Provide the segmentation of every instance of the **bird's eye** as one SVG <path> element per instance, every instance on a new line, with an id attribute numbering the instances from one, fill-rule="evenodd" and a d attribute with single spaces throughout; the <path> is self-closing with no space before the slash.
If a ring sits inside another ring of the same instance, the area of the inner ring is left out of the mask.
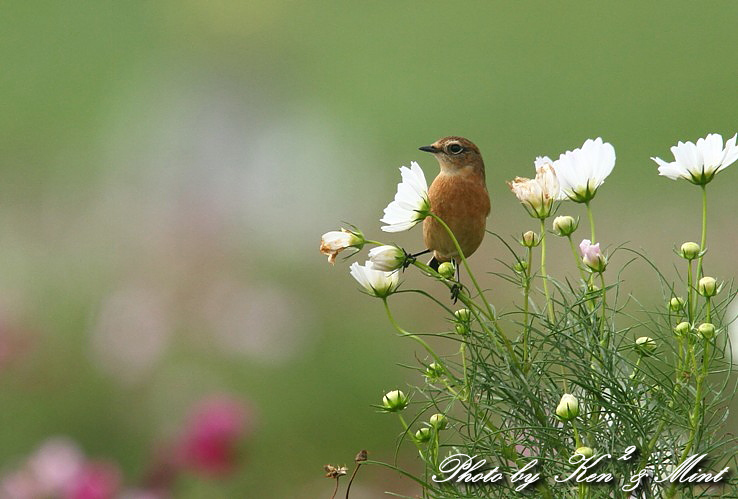
<path id="1" fill-rule="evenodd" d="M 462 152 L 463 148 L 460 144 L 456 143 L 453 143 L 449 145 L 447 149 L 449 153 L 454 154 L 458 154 Z"/>

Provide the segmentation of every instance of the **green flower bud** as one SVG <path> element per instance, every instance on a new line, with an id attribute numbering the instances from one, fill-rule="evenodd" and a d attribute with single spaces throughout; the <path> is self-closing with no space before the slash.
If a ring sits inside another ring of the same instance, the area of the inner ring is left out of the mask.
<path id="1" fill-rule="evenodd" d="M 648 356 L 652 355 L 655 351 L 657 347 L 656 343 L 654 339 L 646 336 L 636 338 L 635 347 L 639 354 L 644 356 Z"/>
<path id="2" fill-rule="evenodd" d="M 717 295 L 717 285 L 716 280 L 712 277 L 705 276 L 699 280 L 698 285 L 698 293 L 705 297 L 711 297 Z"/>
<path id="3" fill-rule="evenodd" d="M 382 400 L 382 409 L 386 412 L 398 412 L 403 410 L 407 407 L 409 400 L 407 396 L 403 392 L 399 390 L 394 390 L 385 394 Z"/>
<path id="4" fill-rule="evenodd" d="M 428 442 L 431 438 L 431 433 L 430 428 L 426 427 L 423 427 L 416 431 L 415 436 L 416 441 L 423 443 Z"/>
<path id="5" fill-rule="evenodd" d="M 438 431 L 443 430 L 447 427 L 448 422 L 446 416 L 440 413 L 436 413 L 431 416 L 429 420 L 430 425 Z"/>
<path id="6" fill-rule="evenodd" d="M 455 318 L 460 322 L 468 323 L 470 320 L 472 315 L 470 311 L 468 309 L 464 308 L 465 309 L 460 309 L 454 312 Z"/>
<path id="7" fill-rule="evenodd" d="M 427 366 L 425 373 L 425 377 L 431 380 L 435 380 L 441 378 L 445 373 L 445 368 L 441 365 L 434 362 Z"/>
<path id="8" fill-rule="evenodd" d="M 700 252 L 700 247 L 697 243 L 693 242 L 685 242 L 680 249 L 680 255 L 684 258 L 691 261 L 698 257 Z"/>
<path id="9" fill-rule="evenodd" d="M 453 277 L 455 272 L 454 264 L 451 262 L 444 262 L 439 265 L 438 269 L 438 273 L 444 278 L 449 279 Z"/>
<path id="10" fill-rule="evenodd" d="M 564 237 L 568 236 L 575 232 L 578 227 L 578 220 L 570 216 L 559 216 L 554 219 L 553 224 L 553 228 L 557 235 Z"/>
<path id="11" fill-rule="evenodd" d="M 470 331 L 471 312 L 467 309 L 458 309 L 454 314 L 456 323 L 455 328 L 456 332 L 461 335 L 467 335 Z"/>
<path id="12" fill-rule="evenodd" d="M 584 456 L 585 458 L 589 458 L 593 456 L 594 453 L 592 448 L 584 446 L 580 447 L 579 447 L 575 450 L 575 454 L 580 454 Z"/>
<path id="13" fill-rule="evenodd" d="M 684 299 L 680 297 L 674 297 L 670 300 L 669 305 L 669 307 L 672 312 L 677 312 L 681 311 L 684 307 L 685 303 Z"/>
<path id="14" fill-rule="evenodd" d="M 518 273 L 524 273 L 528 268 L 528 263 L 525 261 L 518 261 L 514 264 L 513 269 Z"/>
<path id="15" fill-rule="evenodd" d="M 575 419 L 579 413 L 579 406 L 577 398 L 570 394 L 564 394 L 561 399 L 555 411 L 557 416 L 564 421 L 569 421 Z"/>
<path id="16" fill-rule="evenodd" d="M 674 332 L 677 337 L 686 337 L 687 335 L 690 331 L 691 327 L 689 323 L 687 322 L 681 322 L 674 327 Z"/>
<path id="17" fill-rule="evenodd" d="M 707 340 L 712 339 L 715 335 L 715 326 L 711 323 L 703 323 L 697 328 L 697 332 L 703 339 Z"/>
<path id="18" fill-rule="evenodd" d="M 539 235 L 532 231 L 528 231 L 523 233 L 520 242 L 522 246 L 529 248 L 535 247 L 539 245 L 541 241 Z"/>

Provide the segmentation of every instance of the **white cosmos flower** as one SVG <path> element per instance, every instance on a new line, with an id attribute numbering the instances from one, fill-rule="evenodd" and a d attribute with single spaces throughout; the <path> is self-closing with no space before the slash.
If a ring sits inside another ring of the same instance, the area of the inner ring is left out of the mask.
<path id="1" fill-rule="evenodd" d="M 597 190 L 614 168 L 616 157 L 614 147 L 599 137 L 593 140 L 589 139 L 584 142 L 583 146 L 572 151 L 568 151 L 560 155 L 559 159 L 553 163 L 560 186 L 559 199 L 564 200 L 568 199 L 576 202 L 585 203 L 594 198 Z"/>
<path id="2" fill-rule="evenodd" d="M 321 238 L 320 252 L 328 256 L 329 263 L 334 264 L 337 256 L 340 252 L 348 248 L 354 248 L 356 252 L 362 248 L 365 243 L 363 235 L 358 229 L 353 231 L 342 228 L 340 231 L 331 231 L 324 234 Z"/>
<path id="3" fill-rule="evenodd" d="M 736 144 L 737 134 L 727 141 L 723 149 L 723 137 L 719 134 L 709 134 L 704 138 L 698 139 L 696 144 L 689 142 L 679 142 L 670 149 L 676 161 L 669 163 L 657 157 L 650 158 L 657 163 L 659 174 L 674 180 L 683 178 L 697 185 L 707 185 L 716 174 L 738 160 L 738 148 Z"/>
<path id="4" fill-rule="evenodd" d="M 558 197 L 560 187 L 556 174 L 548 158 L 542 158 L 540 157 L 536 159 L 536 169 L 537 171 L 535 179 L 530 179 L 517 177 L 512 181 L 507 183 L 511 190 L 521 202 L 531 216 L 541 219 L 545 219 L 550 215 L 554 200 Z M 548 160 L 547 164 L 544 160 Z"/>
<path id="5" fill-rule="evenodd" d="M 368 256 L 373 269 L 384 271 L 391 271 L 396 270 L 401 267 L 405 260 L 405 254 L 402 249 L 392 245 L 383 245 L 381 246 L 375 247 L 370 250 Z"/>
<path id="6" fill-rule="evenodd" d="M 411 162 L 410 169 L 404 166 L 400 167 L 402 180 L 398 185 L 397 192 L 393 201 L 384 209 L 384 217 L 380 220 L 388 225 L 380 227 L 385 232 L 400 232 L 411 228 L 426 217 L 430 209 L 428 198 L 428 186 L 423 171 L 416 162 Z"/>
<path id="7" fill-rule="evenodd" d="M 399 274 L 397 271 L 389 272 L 374 269 L 371 262 L 366 262 L 364 266 L 359 265 L 357 261 L 350 266 L 350 273 L 368 293 L 376 297 L 384 298 L 396 291 L 399 285 Z"/>

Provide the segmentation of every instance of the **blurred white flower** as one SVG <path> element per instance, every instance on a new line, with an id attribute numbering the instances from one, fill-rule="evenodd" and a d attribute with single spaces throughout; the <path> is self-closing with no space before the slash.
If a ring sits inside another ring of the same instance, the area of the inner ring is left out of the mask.
<path id="1" fill-rule="evenodd" d="M 581 148 L 563 153 L 553 164 L 560 186 L 559 199 L 585 203 L 594 198 L 597 190 L 614 168 L 616 157 L 614 147 L 598 137 L 596 140 L 588 139 Z"/>
<path id="2" fill-rule="evenodd" d="M 384 217 L 380 220 L 388 225 L 380 227 L 385 232 L 398 232 L 410 229 L 426 217 L 430 209 L 428 198 L 428 186 L 423 171 L 416 162 L 411 162 L 410 169 L 404 166 L 400 167 L 402 180 L 398 185 L 397 192 L 393 201 L 384 209 Z"/>
<path id="3" fill-rule="evenodd" d="M 542 166 L 547 165 L 547 164 L 552 166 L 553 162 L 548 156 L 537 156 L 535 161 L 534 164 L 535 168 L 537 169 Z"/>
<path id="4" fill-rule="evenodd" d="M 340 252 L 348 248 L 354 248 L 356 252 L 362 249 L 365 242 L 362 233 L 357 230 L 353 231 L 343 228 L 339 231 L 331 231 L 324 234 L 321 238 L 320 252 L 328 256 L 329 263 L 334 264 L 337 256 Z"/>
<path id="5" fill-rule="evenodd" d="M 698 139 L 696 144 L 691 142 L 679 142 L 670 149 L 676 161 L 668 163 L 657 157 L 650 158 L 657 163 L 659 174 L 674 180 L 683 178 L 697 185 L 704 185 L 710 182 L 716 174 L 729 166 L 738 159 L 738 148 L 736 144 L 737 134 L 727 141 L 723 149 L 723 137 L 719 134 L 709 134 L 704 138 Z"/>
<path id="6" fill-rule="evenodd" d="M 550 163 L 542 163 L 546 158 L 536 158 L 536 177 L 532 179 L 517 177 L 512 181 L 508 182 L 508 186 L 532 217 L 541 219 L 545 219 L 550 215 L 554 200 L 558 197 L 560 188 L 556 173 Z"/>
<path id="7" fill-rule="evenodd" d="M 382 245 L 371 249 L 368 254 L 369 260 L 373 269 L 389 272 L 400 268 L 405 260 L 405 254 L 402 249 L 392 245 Z"/>
<path id="8" fill-rule="evenodd" d="M 399 275 L 397 271 L 389 272 L 374 269 L 371 262 L 367 262 L 364 266 L 359 265 L 356 261 L 350 267 L 350 273 L 368 293 L 376 297 L 384 298 L 393 293 L 399 287 Z"/>

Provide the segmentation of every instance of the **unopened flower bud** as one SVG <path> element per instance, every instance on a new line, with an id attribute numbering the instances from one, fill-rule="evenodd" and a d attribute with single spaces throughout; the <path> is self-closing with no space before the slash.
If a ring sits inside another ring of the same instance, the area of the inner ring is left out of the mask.
<path id="1" fill-rule="evenodd" d="M 681 311 L 684 307 L 685 303 L 684 299 L 680 297 L 672 297 L 669 303 L 669 307 L 672 312 L 677 312 Z"/>
<path id="2" fill-rule="evenodd" d="M 514 264 L 513 269 L 518 273 L 524 273 L 528 268 L 528 262 L 524 261 L 518 261 Z"/>
<path id="3" fill-rule="evenodd" d="M 433 362 L 427 366 L 425 373 L 425 377 L 429 379 L 429 380 L 433 380 L 441 378 L 445 373 L 445 368 L 441 365 L 435 362 Z"/>
<path id="4" fill-rule="evenodd" d="M 460 309 L 454 312 L 454 316 L 459 322 L 463 322 L 467 323 L 470 321 L 471 317 L 471 313 L 469 309 L 463 308 L 465 309 Z"/>
<path id="5" fill-rule="evenodd" d="M 700 247 L 697 243 L 693 242 L 685 242 L 680 249 L 680 255 L 684 258 L 688 260 L 693 260 L 699 256 L 700 251 Z"/>
<path id="6" fill-rule="evenodd" d="M 520 244 L 525 247 L 530 248 L 538 246 L 540 243 L 540 237 L 535 232 L 531 231 L 526 231 L 528 232 L 523 233 L 521 239 Z"/>
<path id="7" fill-rule="evenodd" d="M 454 264 L 451 262 L 444 262 L 439 265 L 438 269 L 438 273 L 444 278 L 449 279 L 453 277 L 455 272 Z"/>
<path id="8" fill-rule="evenodd" d="M 431 415 L 429 421 L 430 425 L 437 430 L 443 430 L 447 427 L 448 421 L 445 415 L 438 413 Z"/>
<path id="9" fill-rule="evenodd" d="M 698 293 L 705 297 L 711 297 L 717 295 L 717 285 L 716 280 L 712 277 L 707 276 L 700 279 L 698 283 Z"/>
<path id="10" fill-rule="evenodd" d="M 419 443 L 424 443 L 429 441 L 431 437 L 431 432 L 429 427 L 424 426 L 420 428 L 420 429 L 416 431 L 415 436 L 416 441 L 421 442 Z"/>
<path id="11" fill-rule="evenodd" d="M 687 322 L 681 322 L 674 327 L 674 332 L 677 337 L 686 337 L 686 336 L 689 332 L 691 328 L 689 323 Z"/>
<path id="12" fill-rule="evenodd" d="M 636 338 L 635 347 L 639 354 L 644 356 L 648 356 L 652 355 L 655 351 L 657 347 L 656 343 L 654 339 L 646 336 Z"/>
<path id="13" fill-rule="evenodd" d="M 580 447 L 579 447 L 575 450 L 575 454 L 580 454 L 586 458 L 588 458 L 592 457 L 594 453 L 592 448 L 584 446 Z"/>
<path id="14" fill-rule="evenodd" d="M 715 335 L 715 326 L 711 323 L 703 323 L 697 328 L 697 332 L 703 339 L 707 340 L 712 339 Z"/>
<path id="15" fill-rule="evenodd" d="M 390 272 L 401 268 L 405 261 L 405 254 L 403 250 L 393 245 L 383 245 L 372 248 L 368 254 L 369 261 L 372 263 L 372 269 Z"/>
<path id="16" fill-rule="evenodd" d="M 575 419 L 579 413 L 579 406 L 577 398 L 570 394 L 564 394 L 561 399 L 555 411 L 557 416 L 564 421 L 569 421 Z"/>
<path id="17" fill-rule="evenodd" d="M 584 264 L 594 272 L 602 273 L 605 269 L 607 265 L 607 260 L 600 250 L 599 243 L 593 244 L 587 239 L 583 239 L 579 246 L 580 251 L 582 255 L 582 260 Z"/>
<path id="18" fill-rule="evenodd" d="M 409 400 L 407 396 L 403 392 L 399 390 L 394 390 L 385 394 L 382 400 L 382 407 L 384 411 L 389 412 L 398 412 L 403 410 L 407 407 Z"/>
<path id="19" fill-rule="evenodd" d="M 471 312 L 467 309 L 459 309 L 454 314 L 456 323 L 455 328 L 456 332 L 461 335 L 465 335 L 469 333 L 470 329 Z"/>
<path id="20" fill-rule="evenodd" d="M 554 219 L 553 224 L 553 228 L 557 235 L 564 237 L 568 236 L 575 232 L 578 227 L 578 220 L 570 216 L 559 216 Z"/>

